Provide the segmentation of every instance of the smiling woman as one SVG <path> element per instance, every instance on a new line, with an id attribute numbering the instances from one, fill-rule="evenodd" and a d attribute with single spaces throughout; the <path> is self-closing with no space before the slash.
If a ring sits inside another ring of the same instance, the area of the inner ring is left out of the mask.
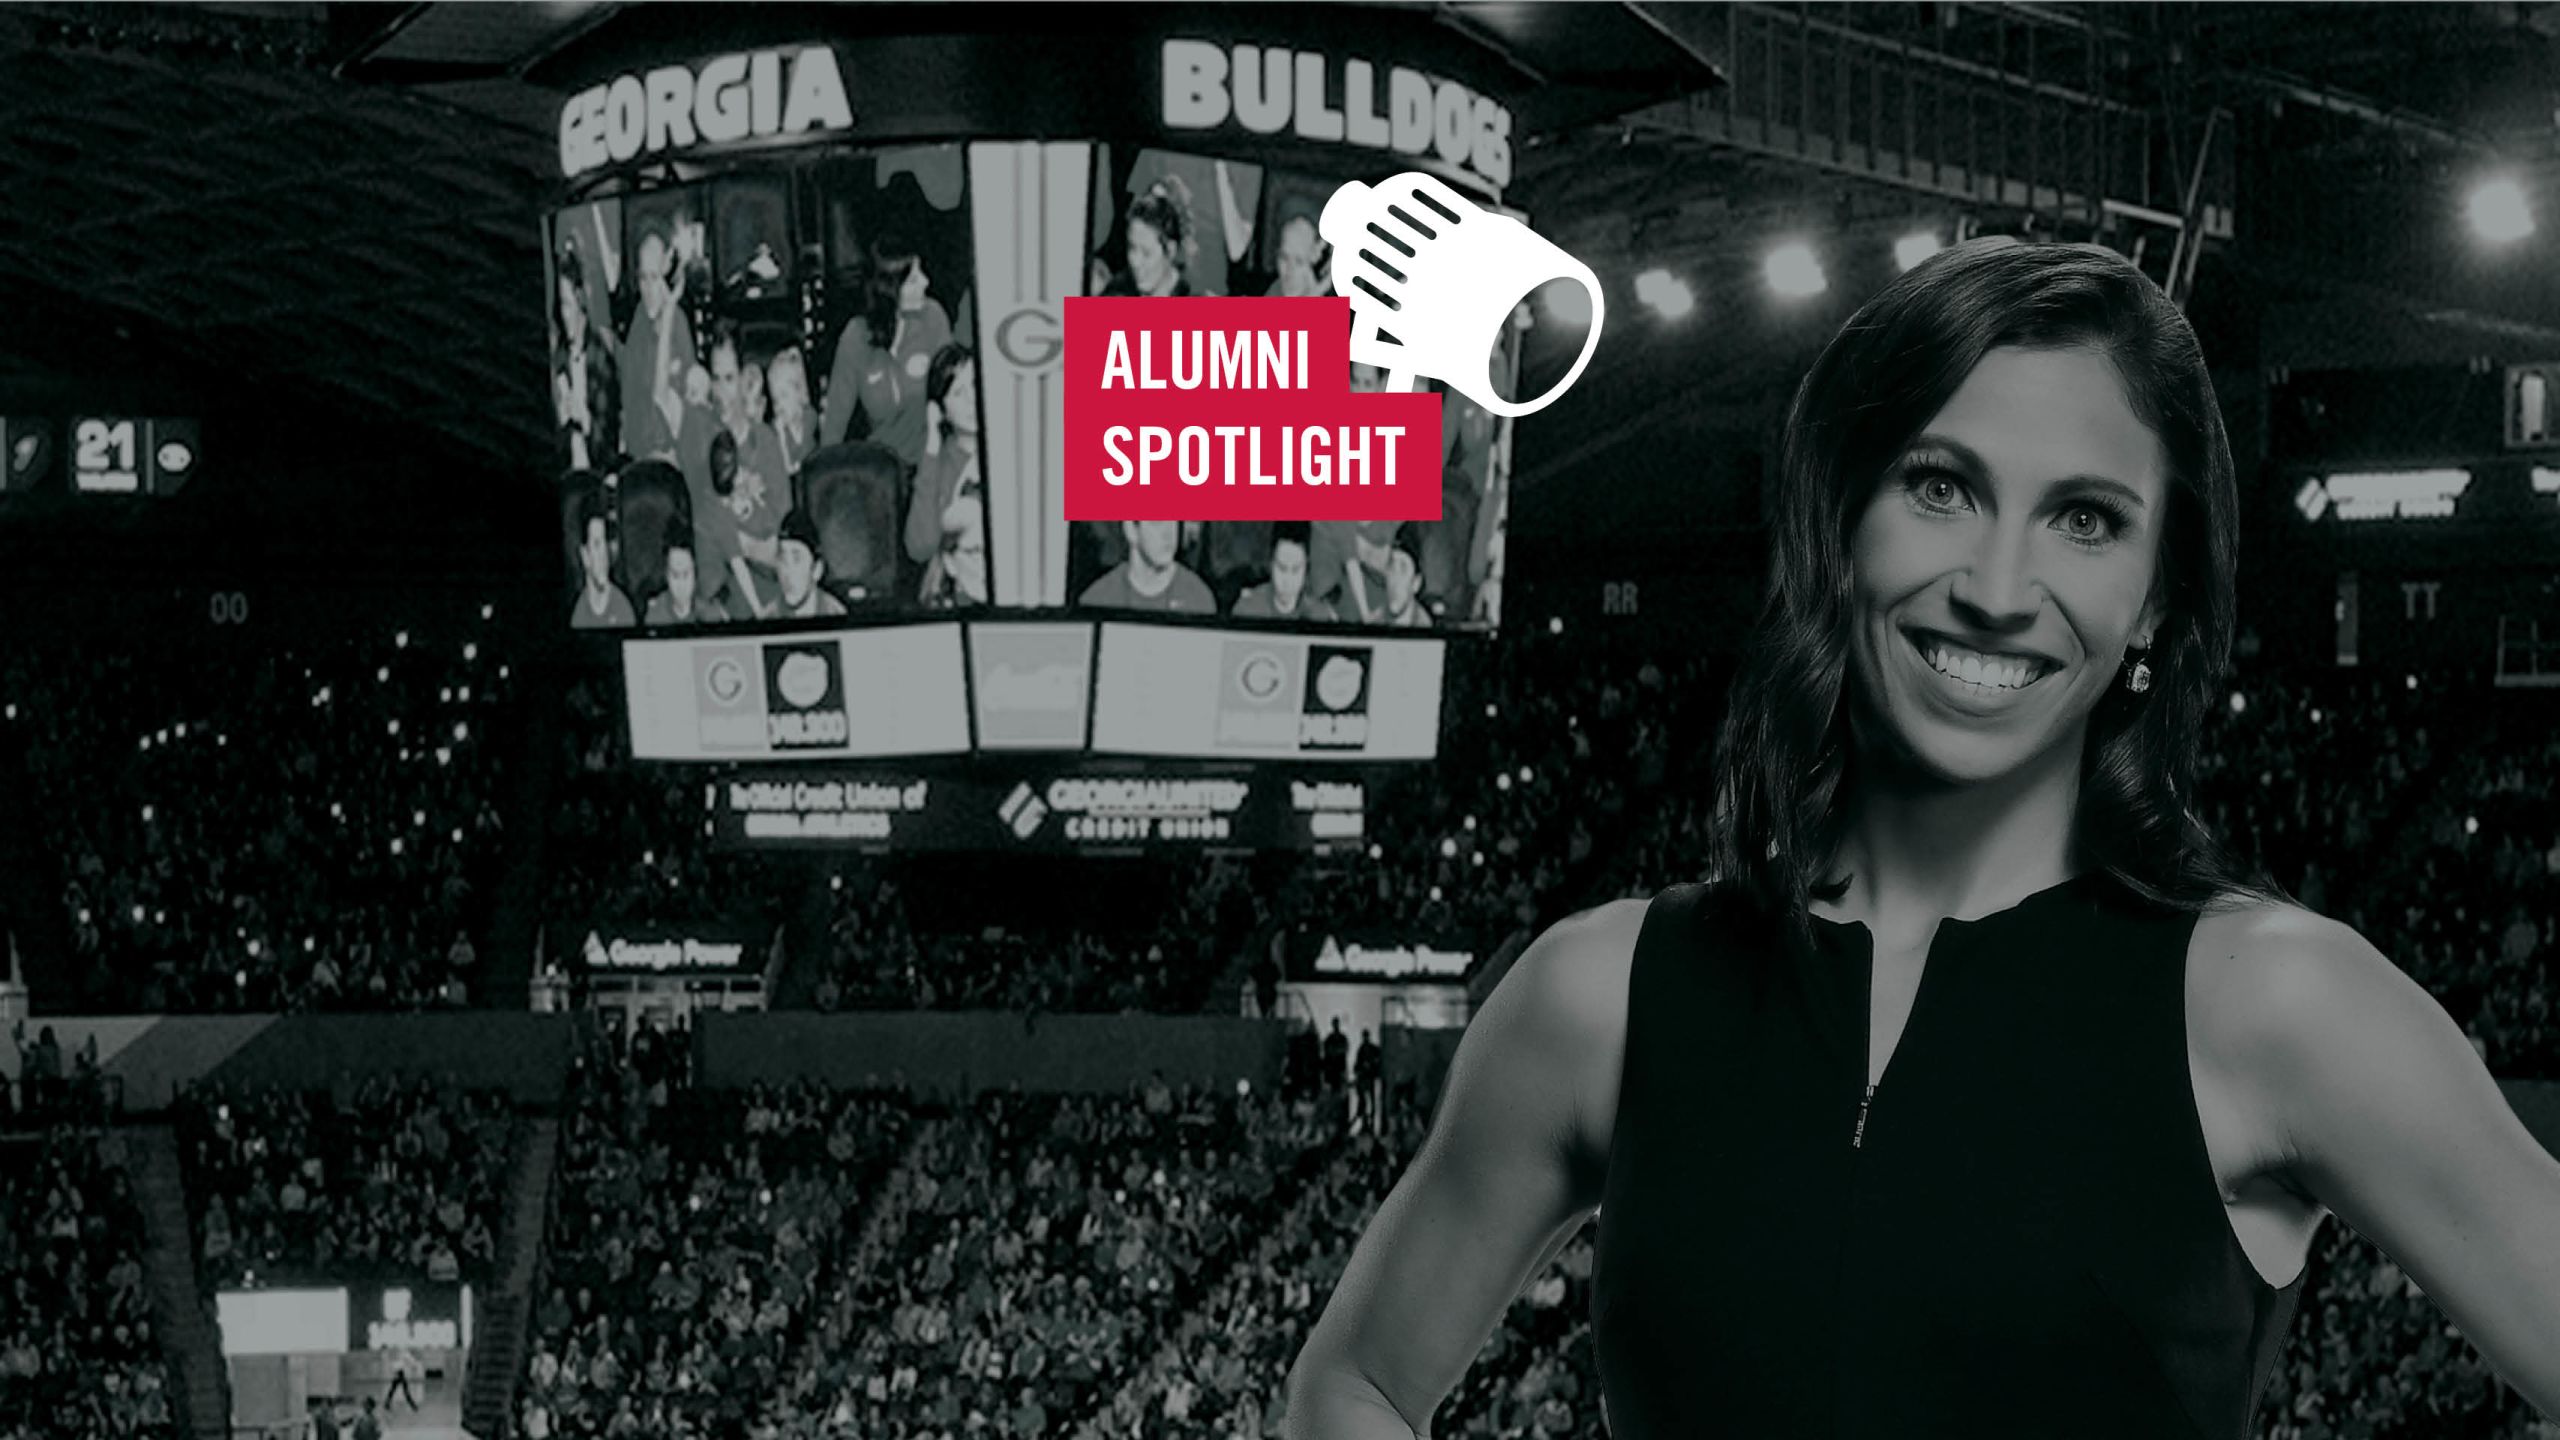
<path id="1" fill-rule="evenodd" d="M 1720 739 L 1709 880 L 1565 921 L 1522 955 L 1469 1026 L 1423 1152 L 1376 1213 L 1292 1375 L 1293 1437 L 1418 1437 L 1521 1286 L 1597 1215 L 1592 1325 L 1610 1435 L 2246 1437 L 2299 1297 L 2312 1236 L 2332 1209 L 2394 1257 L 2528 1400 L 2560 1410 L 2560 1167 L 2532 1141 L 2444 1011 L 2353 931 L 2303 910 L 2238 865 L 2187 804 L 2233 633 L 2236 508 L 2231 458 L 2197 341 L 2177 307 L 2124 258 L 2091 246 L 1962 244 L 1916 267 L 1854 315 L 1806 376 L 1789 415 L 1774 519 L 1775 579 Z"/>

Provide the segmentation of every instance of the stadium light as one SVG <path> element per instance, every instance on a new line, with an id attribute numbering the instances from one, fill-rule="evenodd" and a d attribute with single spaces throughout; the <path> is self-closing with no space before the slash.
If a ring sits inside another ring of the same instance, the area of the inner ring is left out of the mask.
<path id="1" fill-rule="evenodd" d="M 1488 719 L 1495 718 L 1498 712 L 1496 703 L 1488 702 L 1485 708 L 1485 712 Z"/>
<path id="2" fill-rule="evenodd" d="M 490 620 L 493 615 L 493 606 L 488 604 L 484 604 L 481 609 L 481 619 L 484 621 Z"/>
<path id="3" fill-rule="evenodd" d="M 1512 787 L 1513 782 L 1510 773 L 1505 772 L 1497 775 L 1496 780 L 1497 790 L 1507 793 Z"/>
<path id="4" fill-rule="evenodd" d="M 142 819 L 145 824 L 149 824 L 154 820 L 155 808 L 151 805 L 146 804 L 141 811 Z"/>
<path id="5" fill-rule="evenodd" d="M 1656 267 L 1645 271 L 1636 278 L 1635 287 L 1638 298 L 1653 308 L 1666 320 L 1680 320 L 1695 308 L 1694 292 L 1685 282 L 1664 268 Z"/>
<path id="6" fill-rule="evenodd" d="M 1477 828 L 1477 821 L 1475 816 L 1471 814 L 1464 817 L 1463 825 L 1465 830 L 1471 833 Z"/>
<path id="7" fill-rule="evenodd" d="M 1894 252 L 1899 270 L 1909 271 L 1941 251 L 1944 247 L 1936 232 L 1931 230 L 1923 230 L 1906 234 L 1896 241 Z"/>
<path id="8" fill-rule="evenodd" d="M 2483 180 L 2471 190 L 2467 206 L 2469 220 L 2475 237 L 2491 245 L 2508 245 L 2532 235 L 2536 228 L 2523 187 L 2511 176 L 2499 176 Z"/>
<path id="9" fill-rule="evenodd" d="M 463 657 L 467 662 L 476 661 L 477 649 L 476 642 L 468 642 L 463 648 Z"/>
<path id="10" fill-rule="evenodd" d="M 1524 764 L 1519 771 L 1519 779 L 1521 783 L 1526 784 L 1532 780 L 1532 769 Z"/>
<path id="11" fill-rule="evenodd" d="M 2244 713 L 2248 707 L 2245 697 L 2242 693 L 2236 691 L 2231 694 L 2229 703 L 2232 711 L 2235 715 Z"/>
<path id="12" fill-rule="evenodd" d="M 377 674 L 377 683 L 387 683 L 389 675 L 387 666 L 378 667 Z"/>
<path id="13" fill-rule="evenodd" d="M 1800 240 L 1781 244 L 1770 251 L 1764 263 L 1764 276 L 1773 293 L 1785 298 L 1799 299 L 1821 294 L 1827 289 L 1827 279 L 1820 262 L 1810 245 Z"/>
<path id="14" fill-rule="evenodd" d="M 450 704 L 453 700 L 453 690 L 450 686 L 440 689 L 440 702 Z"/>
<path id="15" fill-rule="evenodd" d="M 1551 634 L 1561 634 L 1564 627 L 1562 617 L 1551 617 L 1549 629 Z"/>
<path id="16" fill-rule="evenodd" d="M 2320 708 L 2314 707 L 2310 713 L 2310 719 L 2315 724 L 2321 723 L 2323 718 L 2323 713 Z"/>
<path id="17" fill-rule="evenodd" d="M 1587 327 L 1591 319 L 1591 296 L 1578 282 L 1541 285 L 1549 315 L 1561 325 Z"/>
<path id="18" fill-rule="evenodd" d="M 2479 827 L 2479 822 L 2476 816 L 2466 816 L 2464 826 L 2466 835 L 2472 835 L 2477 834 Z"/>
<path id="19" fill-rule="evenodd" d="M 1456 851 L 1456 844 L 1454 838 L 1443 838 L 1440 849 L 1443 858 L 1454 858 Z"/>
<path id="20" fill-rule="evenodd" d="M 395 647 L 405 649 L 408 644 L 408 633 L 404 630 L 395 633 Z"/>

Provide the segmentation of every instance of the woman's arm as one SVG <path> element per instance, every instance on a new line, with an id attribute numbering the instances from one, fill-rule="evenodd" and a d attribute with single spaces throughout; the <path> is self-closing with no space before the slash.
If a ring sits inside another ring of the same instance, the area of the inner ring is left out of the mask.
<path id="1" fill-rule="evenodd" d="M 949 505 L 959 466 L 938 451 L 927 457 L 920 467 L 904 529 L 904 546 L 910 560 L 920 564 L 936 558 L 940 552 L 943 532 L 941 517 Z"/>
<path id="2" fill-rule="evenodd" d="M 1540 937 L 1501 980 L 1460 1043 L 1429 1139 L 1373 1218 L 1289 1376 L 1287 1434 L 1291 1440 L 1406 1440 L 1427 1434 L 1432 1415 L 1465 1373 L 1515 1297 L 1599 1204 L 1623 1047 L 1627 980 L 1645 902 L 1624 900 L 1568 920 Z"/>
<path id="3" fill-rule="evenodd" d="M 2218 968 L 2219 1049 L 2237 1058 L 2248 1094 L 2281 1144 L 2291 1178 L 2400 1264 L 2516 1390 L 2548 1415 L 2560 1415 L 2560 1167 L 2519 1121 L 2465 1036 L 2436 1001 L 2353 929 L 2310 913 L 2286 908 L 2252 920 L 2235 957 Z"/>

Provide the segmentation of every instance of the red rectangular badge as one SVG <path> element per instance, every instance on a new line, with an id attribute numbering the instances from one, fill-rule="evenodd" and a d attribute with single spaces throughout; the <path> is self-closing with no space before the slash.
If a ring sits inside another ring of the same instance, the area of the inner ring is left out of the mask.
<path id="1" fill-rule="evenodd" d="M 1065 517 L 1071 521 L 1439 520 L 1442 516 L 1441 397 L 1435 393 L 1358 393 L 1351 390 L 1349 300 L 1328 298 L 1071 297 L 1064 301 Z"/>

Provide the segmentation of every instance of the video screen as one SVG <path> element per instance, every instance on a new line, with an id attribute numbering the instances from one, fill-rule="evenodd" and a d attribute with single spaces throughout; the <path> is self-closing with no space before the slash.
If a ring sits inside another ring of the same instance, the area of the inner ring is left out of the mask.
<path id="1" fill-rule="evenodd" d="M 586 201 L 553 214 L 546 233 L 552 402 L 570 592 L 561 603 L 574 629 L 680 628 L 966 608 L 989 603 L 985 492 L 978 451 L 979 388 L 970 347 L 973 245 L 963 146 L 943 144 L 819 156 Z"/>
<path id="2" fill-rule="evenodd" d="M 1453 391 L 1444 391 L 1443 519 L 1435 522 L 1078 523 L 1071 528 L 1066 596 L 1079 608 L 1410 628 L 1489 629 L 1499 624 L 1510 461 L 1510 424 Z M 1339 181 L 1168 150 L 1099 146 L 1092 201 L 1088 290 L 1102 295 L 1331 295 L 1328 248 L 1318 236 L 1318 217 Z M 1494 373 L 1507 387 L 1516 385 L 1525 306 L 1494 357 Z M 1378 391 L 1386 378 L 1372 366 L 1352 364 L 1351 388 Z"/>

